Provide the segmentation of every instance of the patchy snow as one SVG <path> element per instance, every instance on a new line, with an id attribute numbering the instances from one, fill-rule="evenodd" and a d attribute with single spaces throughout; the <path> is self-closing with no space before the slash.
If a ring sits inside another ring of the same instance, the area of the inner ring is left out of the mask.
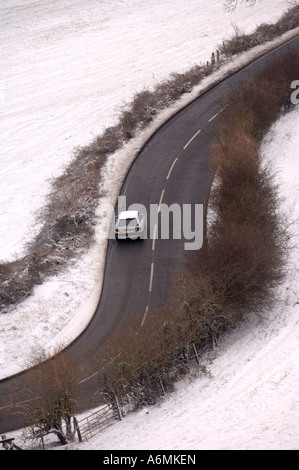
<path id="1" fill-rule="evenodd" d="M 106 127 L 114 123 L 122 106 L 138 91 L 168 77 L 171 72 L 180 72 L 199 62 L 205 62 L 222 39 L 233 34 L 233 24 L 250 33 L 261 22 L 273 22 L 287 9 L 288 2 L 281 0 L 264 0 L 251 9 L 241 4 L 233 14 L 223 11 L 223 1 L 190 0 L 183 2 L 176 0 L 117 0 L 113 2 L 92 0 L 2 0 L 0 7 L 0 43 L 2 62 L 0 76 L 1 140 L 0 261 L 14 260 L 23 254 L 25 245 L 39 228 L 35 223 L 35 213 L 44 204 L 49 191 L 51 178 L 59 175 L 71 160 L 75 147 L 87 144 Z M 113 449 L 252 448 L 298 448 L 298 406 L 296 402 L 298 375 L 296 368 L 296 317 L 298 313 L 296 297 L 298 258 L 294 249 L 290 263 L 291 277 L 281 289 L 280 299 L 275 310 L 253 317 L 250 324 L 241 326 L 235 333 L 223 339 L 209 367 L 212 378 L 203 377 L 189 384 L 178 384 L 178 390 L 160 405 L 131 416 L 100 435 L 101 448 Z M 80 259 L 63 272 L 35 289 L 33 296 L 0 318 L 0 376 L 4 377 L 23 368 L 24 359 L 35 345 L 48 346 L 69 341 L 81 330 L 92 314 L 100 294 L 106 242 L 99 239 L 95 246 Z M 240 56 L 207 79 L 175 107 L 160 114 L 151 127 L 110 158 L 107 166 L 103 185 L 107 192 L 101 203 L 114 200 L 130 162 L 147 137 L 172 113 L 215 80 L 253 58 L 269 46 L 262 46 Z M 279 164 L 286 200 L 286 209 L 295 217 L 298 206 L 295 190 L 297 186 L 298 118 L 297 109 L 282 119 L 269 135 L 265 144 L 265 153 L 273 155 Z M 98 448 L 97 439 L 77 447 Z"/>

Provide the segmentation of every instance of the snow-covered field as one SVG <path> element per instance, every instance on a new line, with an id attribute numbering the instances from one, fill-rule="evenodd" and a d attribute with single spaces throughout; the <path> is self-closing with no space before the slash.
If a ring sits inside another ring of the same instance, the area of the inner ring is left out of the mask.
<path id="1" fill-rule="evenodd" d="M 223 11 L 223 0 L 210 1 L 204 0 L 149 0 L 0 0 L 1 82 L 1 139 L 0 252 L 0 260 L 11 260 L 21 255 L 26 241 L 32 237 L 35 211 L 42 205 L 49 190 L 49 179 L 60 174 L 64 166 L 72 159 L 74 148 L 88 143 L 106 127 L 113 123 L 123 103 L 129 101 L 135 92 L 167 77 L 172 72 L 179 72 L 198 62 L 209 60 L 211 53 L 222 39 L 233 34 L 233 22 L 246 31 L 250 31 L 264 21 L 274 21 L 287 7 L 287 0 L 264 0 L 253 9 L 239 7 L 234 14 Z"/>
<path id="2" fill-rule="evenodd" d="M 285 0 L 264 0 L 251 9 L 241 4 L 234 13 L 224 12 L 222 0 L 188 0 L 184 2 L 176 0 L 116 0 L 112 2 L 107 0 L 2 0 L 0 6 L 0 43 L 2 60 L 0 78 L 1 125 L 0 261 L 16 259 L 24 252 L 24 246 L 38 228 L 34 225 L 36 212 L 44 203 L 50 187 L 49 179 L 60 174 L 64 167 L 72 158 L 74 149 L 87 143 L 115 120 L 124 102 L 128 102 L 134 93 L 168 77 L 171 72 L 180 72 L 199 62 L 205 62 L 222 39 L 233 34 L 233 23 L 248 33 L 262 22 L 274 22 L 289 5 Z M 210 365 L 211 378 L 203 377 L 189 384 L 178 385 L 178 391 L 162 404 L 128 417 L 100 435 L 101 448 L 112 449 L 289 448 L 298 448 L 298 369 L 296 365 L 296 352 L 298 307 L 296 297 L 298 258 L 294 250 L 291 260 L 291 273 L 288 282 L 282 288 L 277 308 L 260 316 L 254 316 L 251 322 L 223 340 Z M 100 289 L 105 243 L 99 242 L 84 257 L 62 274 L 36 289 L 33 296 L 17 308 L 0 317 L 0 373 L 2 377 L 22 368 L 24 358 L 34 346 L 52 344 L 67 330 L 79 331 L 83 312 L 96 301 Z M 298 108 L 282 120 L 265 143 L 265 154 L 274 156 L 284 184 L 287 206 L 296 215 L 298 192 L 295 167 L 298 154 Z M 107 170 L 106 186 L 122 176 L 128 157 L 142 141 L 143 135 L 120 153 Z M 97 448 L 96 440 L 80 447 Z"/>

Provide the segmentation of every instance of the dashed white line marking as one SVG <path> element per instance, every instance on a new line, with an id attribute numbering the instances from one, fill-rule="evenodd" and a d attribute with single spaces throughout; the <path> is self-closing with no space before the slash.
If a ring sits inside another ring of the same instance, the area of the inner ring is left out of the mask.
<path id="1" fill-rule="evenodd" d="M 210 122 L 218 116 L 225 108 L 224 106 L 223 108 L 214 115 L 207 121 Z"/>
<path id="2" fill-rule="evenodd" d="M 169 171 L 166 179 L 168 180 L 174 167 L 174 166 L 176 163 L 178 159 L 179 158 L 176 158 L 173 163 Z"/>
<path id="3" fill-rule="evenodd" d="M 104 367 L 102 367 L 102 368 L 78 382 L 80 384 L 81 384 L 89 380 L 98 374 L 98 373 L 104 369 Z M 109 361 L 108 365 L 109 365 L 117 358 L 121 354 L 119 353 Z"/>
<path id="4" fill-rule="evenodd" d="M 149 305 L 147 305 L 145 311 L 141 324 L 141 328 L 142 327 L 146 319 L 149 307 Z"/>
<path id="5" fill-rule="evenodd" d="M 158 207 L 158 212 L 160 212 L 160 206 L 161 206 L 164 195 L 165 189 L 163 189 L 161 195 Z"/>
<path id="6" fill-rule="evenodd" d="M 151 263 L 151 270 L 150 277 L 149 288 L 149 292 L 153 291 L 152 290 L 153 279 L 154 269 L 154 263 Z"/>
<path id="7" fill-rule="evenodd" d="M 152 251 L 156 250 L 155 249 L 156 236 L 157 230 L 157 224 L 155 224 L 154 229 L 153 236 L 152 247 Z"/>
<path id="8" fill-rule="evenodd" d="M 20 405 L 25 403 L 29 403 L 34 401 L 40 398 L 40 396 L 37 396 L 37 397 L 30 399 L 24 400 L 14 404 L 15 405 Z M 11 404 L 10 404 L 0 407 L 0 410 L 7 409 L 5 408 L 10 408 L 11 406 Z"/>
<path id="9" fill-rule="evenodd" d="M 199 129 L 187 143 L 183 148 L 185 150 L 188 146 L 196 137 L 201 131 L 203 129 Z"/>
<path id="10" fill-rule="evenodd" d="M 80 381 L 79 384 L 81 384 L 89 380 L 98 374 L 99 371 L 98 371 L 94 373 L 89 376 L 88 376 Z"/>

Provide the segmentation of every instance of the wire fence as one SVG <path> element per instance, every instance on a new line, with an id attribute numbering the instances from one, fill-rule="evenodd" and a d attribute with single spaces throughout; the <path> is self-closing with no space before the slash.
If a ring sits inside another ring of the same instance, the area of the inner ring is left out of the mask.
<path id="1" fill-rule="evenodd" d="M 103 405 L 100 409 L 85 417 L 78 421 L 77 420 L 77 424 L 78 436 L 80 441 L 86 440 L 94 436 L 107 428 L 118 421 L 122 420 L 122 413 L 121 408 L 118 403 L 116 396 L 115 399 L 115 406 L 110 405 L 112 404 Z M 188 360 L 190 362 L 195 362 L 202 370 L 204 369 L 201 363 L 199 353 L 195 344 L 192 344 L 193 354 L 190 354 Z M 217 346 L 217 340 L 213 335 L 212 340 L 212 345 L 213 351 Z M 165 394 L 164 390 L 164 386 L 160 377 L 159 380 L 163 395 Z"/>

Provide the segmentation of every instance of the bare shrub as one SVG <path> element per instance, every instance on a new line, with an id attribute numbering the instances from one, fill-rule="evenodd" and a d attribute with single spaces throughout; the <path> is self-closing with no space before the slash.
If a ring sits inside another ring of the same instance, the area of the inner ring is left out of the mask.
<path id="1" fill-rule="evenodd" d="M 115 404 L 116 400 L 123 406 L 128 405 L 132 410 L 144 404 L 153 404 L 167 391 L 171 390 L 174 382 L 180 375 L 188 370 L 188 351 L 190 347 L 189 339 L 191 334 L 195 337 L 195 333 L 188 319 L 178 308 L 169 305 L 155 314 L 153 311 L 150 317 L 141 327 L 140 322 L 134 322 L 121 331 L 110 337 L 106 344 L 95 353 L 95 368 L 101 371 L 98 375 L 99 387 L 109 403 Z"/>
<path id="2" fill-rule="evenodd" d="M 285 275 L 284 268 L 288 250 L 288 235 L 278 210 L 279 206 L 278 190 L 275 180 L 275 173 L 271 167 L 263 165 L 259 151 L 260 140 L 264 134 L 280 113 L 285 102 L 285 91 L 289 86 L 290 69 L 295 70 L 289 65 L 294 63 L 294 54 L 290 54 L 269 67 L 254 80 L 249 81 L 227 98 L 225 111 L 219 126 L 218 136 L 212 145 L 215 169 L 219 183 L 211 190 L 210 203 L 215 215 L 214 221 L 209 229 L 209 236 L 203 248 L 194 258 L 191 272 L 200 279 L 206 277 L 211 288 L 211 297 L 216 297 L 223 313 L 237 311 L 241 314 L 246 310 L 257 309 L 271 303 L 273 288 Z M 284 70 L 283 79 L 272 80 L 280 69 Z"/>
<path id="3" fill-rule="evenodd" d="M 219 48 L 220 52 L 226 56 L 230 57 L 231 56 L 245 51 L 259 44 L 259 41 L 256 35 L 252 35 L 246 34 L 240 30 L 238 26 L 234 25 L 234 35 L 229 39 L 223 41 Z"/>
<path id="4" fill-rule="evenodd" d="M 289 52 L 282 58 L 276 60 L 273 64 L 268 66 L 261 72 L 252 79 L 247 81 L 240 87 L 232 93 L 227 96 L 224 104 L 226 107 L 223 113 L 223 119 L 219 131 L 219 135 L 225 146 L 230 140 L 230 145 L 233 145 L 232 141 L 236 139 L 240 140 L 237 135 L 241 131 L 242 138 L 247 140 L 251 138 L 260 140 L 277 118 L 280 113 L 289 109 L 292 105 L 290 99 L 291 95 L 290 90 L 290 84 L 299 73 L 299 56 L 298 52 Z M 233 138 L 226 129 L 230 126 Z M 233 123 L 235 127 L 233 130 Z"/>
<path id="5" fill-rule="evenodd" d="M 281 33 L 285 32 L 289 30 L 294 29 L 299 26 L 299 6 L 298 2 L 293 2 L 293 5 L 291 5 L 276 23 Z"/>
<path id="6" fill-rule="evenodd" d="M 224 0 L 224 8 L 228 11 L 234 11 L 237 7 L 239 2 L 240 3 L 244 3 L 250 7 L 255 5 L 256 1 L 257 0 Z"/>
<path id="7" fill-rule="evenodd" d="M 131 110 L 133 114 L 137 119 L 139 123 L 139 126 L 143 127 L 154 118 L 152 117 L 157 113 L 157 109 L 159 109 L 159 104 L 157 101 L 155 93 L 147 89 L 145 89 L 135 95 L 131 106 Z"/>
<path id="8" fill-rule="evenodd" d="M 75 356 L 65 352 L 50 358 L 48 354 L 42 349 L 37 348 L 26 361 L 27 373 L 18 377 L 18 385 L 12 392 L 12 398 L 15 405 L 12 405 L 12 411 L 22 417 L 24 421 L 25 433 L 26 440 L 40 441 L 43 446 L 45 437 L 51 434 L 56 435 L 61 445 L 63 445 L 73 440 L 77 430 L 76 423 L 74 419 L 75 409 L 78 397 L 77 393 L 80 370 Z"/>
<path id="9" fill-rule="evenodd" d="M 250 34 L 246 34 L 239 29 L 235 24 L 234 26 L 234 33 L 233 37 L 226 40 L 219 47 L 220 52 L 228 57 L 245 51 L 257 45 L 262 44 L 275 38 L 290 30 L 294 29 L 299 26 L 299 4 L 294 5 L 289 7 L 287 11 L 283 14 L 277 22 L 273 24 L 262 24 L 256 28 L 254 32 Z"/>

